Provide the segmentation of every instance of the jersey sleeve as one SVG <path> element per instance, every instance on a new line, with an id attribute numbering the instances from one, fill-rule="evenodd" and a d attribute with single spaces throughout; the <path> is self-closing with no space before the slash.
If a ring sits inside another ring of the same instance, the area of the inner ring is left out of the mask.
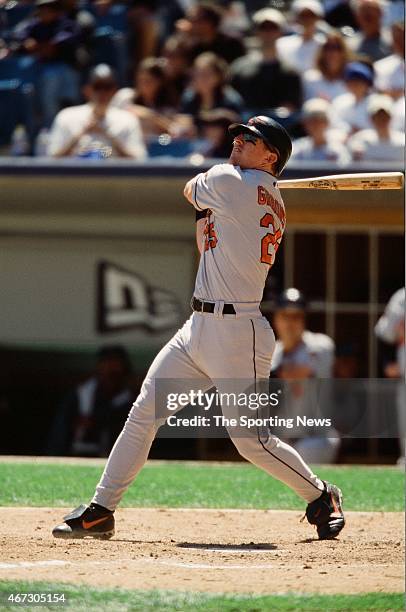
<path id="1" fill-rule="evenodd" d="M 388 303 L 383 314 L 378 321 L 375 327 L 375 332 L 378 337 L 385 342 L 393 344 L 398 343 L 398 328 L 405 317 L 405 289 L 400 289 L 391 298 Z"/>
<path id="2" fill-rule="evenodd" d="M 202 211 L 209 208 L 215 213 L 226 216 L 235 213 L 238 203 L 241 199 L 240 195 L 243 188 L 241 177 L 235 167 L 230 164 L 218 164 L 205 173 L 202 173 L 196 176 L 193 187 L 193 204 L 197 210 Z"/>

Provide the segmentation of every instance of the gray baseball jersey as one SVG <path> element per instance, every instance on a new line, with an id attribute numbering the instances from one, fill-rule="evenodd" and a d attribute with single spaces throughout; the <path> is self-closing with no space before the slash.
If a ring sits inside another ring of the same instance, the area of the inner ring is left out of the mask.
<path id="1" fill-rule="evenodd" d="M 274 263 L 276 252 L 281 241 L 286 222 L 285 208 L 274 176 L 264 171 L 251 169 L 245 170 L 230 164 L 219 164 L 212 167 L 208 172 L 199 174 L 194 178 L 193 202 L 197 210 L 210 209 L 206 222 L 204 233 L 204 243 L 195 285 L 195 296 L 201 299 L 216 301 L 221 300 L 234 303 L 243 302 L 259 303 L 270 266 Z"/>
<path id="2" fill-rule="evenodd" d="M 273 355 L 272 366 L 273 371 L 286 364 L 303 365 L 309 366 L 312 370 L 314 376 L 318 378 L 329 378 L 333 375 L 334 353 L 335 347 L 332 339 L 327 335 L 320 333 L 316 333 L 306 330 L 303 334 L 301 343 L 293 350 L 287 353 L 284 350 L 283 344 L 279 339 L 276 343 L 275 351 Z"/>

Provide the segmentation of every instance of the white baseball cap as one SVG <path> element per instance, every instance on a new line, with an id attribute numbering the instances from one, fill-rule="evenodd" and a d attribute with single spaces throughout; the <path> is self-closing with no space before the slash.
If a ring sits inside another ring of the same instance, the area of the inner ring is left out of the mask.
<path id="1" fill-rule="evenodd" d="M 297 15 L 303 11 L 307 10 L 312 12 L 312 13 L 320 18 L 324 16 L 324 10 L 322 4 L 317 0 L 294 0 L 291 6 L 291 10 L 294 15 Z"/>
<path id="2" fill-rule="evenodd" d="M 392 99 L 388 95 L 382 94 L 372 94 L 370 97 L 367 108 L 368 114 L 372 116 L 373 115 L 382 110 L 386 112 L 387 114 L 391 116 L 393 112 L 393 103 Z"/>
<path id="3" fill-rule="evenodd" d="M 254 13 L 252 18 L 255 25 L 260 25 L 267 22 L 274 23 L 282 29 L 286 24 L 286 20 L 283 14 L 279 11 L 275 9 L 271 8 L 264 8 Z"/>
<path id="4" fill-rule="evenodd" d="M 302 111 L 302 116 L 304 119 L 314 117 L 319 117 L 328 118 L 330 109 L 330 104 L 327 100 L 320 98 L 312 98 L 307 101 L 303 104 Z"/>

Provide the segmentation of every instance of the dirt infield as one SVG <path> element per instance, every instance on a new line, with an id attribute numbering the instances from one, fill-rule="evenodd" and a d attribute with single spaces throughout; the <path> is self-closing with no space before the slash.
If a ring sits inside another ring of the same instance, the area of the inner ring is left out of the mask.
<path id="1" fill-rule="evenodd" d="M 53 525 L 69 510 L 42 508 L 0 508 L 2 531 L 0 538 L 0 579 L 18 579 L 69 582 L 79 584 L 114 586 L 143 589 L 155 588 L 213 592 L 281 593 L 286 591 L 321 593 L 397 592 L 404 590 L 404 513 L 347 513 L 348 523 L 338 541 L 316 541 L 314 529 L 305 522 L 299 523 L 300 513 L 294 511 L 134 509 L 118 509 L 117 514 L 116 535 L 110 541 L 78 540 L 55 540 L 50 533 Z"/>

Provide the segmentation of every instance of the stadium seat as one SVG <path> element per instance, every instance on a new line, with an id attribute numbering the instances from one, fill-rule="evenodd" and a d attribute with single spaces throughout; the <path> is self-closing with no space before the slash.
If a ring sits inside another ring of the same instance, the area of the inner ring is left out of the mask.
<path id="1" fill-rule="evenodd" d="M 188 140 L 172 140 L 167 143 L 169 144 L 163 144 L 161 139 L 151 140 L 147 145 L 148 155 L 151 157 L 168 156 L 180 158 L 190 155 L 193 151 L 192 143 Z"/>

